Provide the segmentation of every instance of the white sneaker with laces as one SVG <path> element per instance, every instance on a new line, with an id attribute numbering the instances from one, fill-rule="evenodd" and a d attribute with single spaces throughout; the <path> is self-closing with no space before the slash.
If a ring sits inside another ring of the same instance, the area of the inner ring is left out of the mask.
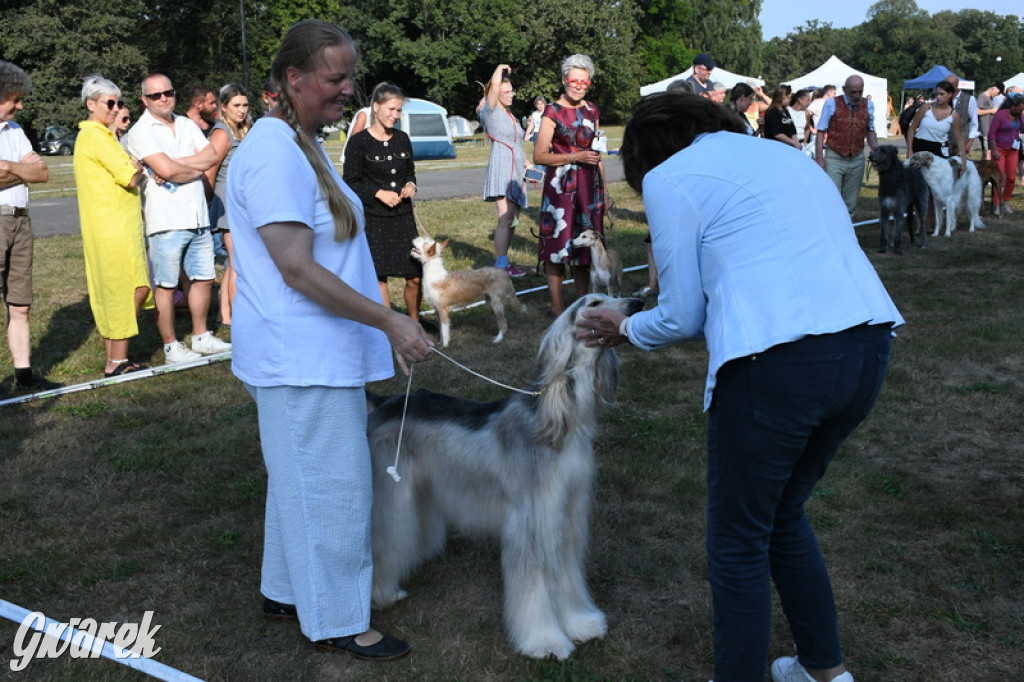
<path id="1" fill-rule="evenodd" d="M 202 357 L 200 354 L 188 349 L 182 341 L 175 341 L 170 350 L 165 350 L 165 360 L 166 364 L 175 364 L 199 359 Z"/>
<path id="2" fill-rule="evenodd" d="M 777 659 L 772 663 L 771 670 L 772 678 L 774 682 L 815 682 L 814 678 L 810 676 L 802 665 L 801 665 L 796 657 L 782 657 Z M 852 674 L 847 671 L 837 677 L 833 678 L 832 682 L 855 682 Z"/>
<path id="3" fill-rule="evenodd" d="M 192 350 L 197 353 L 206 354 L 213 354 L 229 351 L 233 348 L 231 344 L 221 340 L 212 334 L 213 333 L 208 331 L 200 335 L 193 336 L 191 342 Z"/>

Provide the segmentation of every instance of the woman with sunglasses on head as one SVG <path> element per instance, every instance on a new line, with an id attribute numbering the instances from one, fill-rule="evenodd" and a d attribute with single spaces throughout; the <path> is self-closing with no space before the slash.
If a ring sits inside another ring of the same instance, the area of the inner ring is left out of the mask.
<path id="1" fill-rule="evenodd" d="M 230 161 L 239 144 L 253 124 L 250 114 L 250 103 L 247 91 L 240 85 L 232 83 L 222 87 L 218 95 L 219 118 L 208 137 L 217 154 L 217 163 L 206 172 L 211 227 L 220 233 L 227 255 L 219 293 L 220 321 L 222 325 L 231 326 L 231 308 L 236 289 L 236 274 L 233 267 L 233 247 L 227 215 L 225 201 L 228 169 Z"/>
<path id="2" fill-rule="evenodd" d="M 520 211 L 528 206 L 524 178 L 525 166 L 525 155 L 523 149 L 524 131 L 510 110 L 515 92 L 509 77 L 510 67 L 506 64 L 499 64 L 485 87 L 484 99 L 479 114 L 485 132 L 492 143 L 485 179 L 483 197 L 485 201 L 493 201 L 497 207 L 498 220 L 494 235 L 496 261 L 494 267 L 505 270 L 511 277 L 523 277 L 526 273 L 508 261 L 508 250 Z"/>
<path id="3" fill-rule="evenodd" d="M 561 65 L 562 95 L 545 109 L 533 154 L 534 163 L 546 167 L 539 221 L 539 260 L 543 262 L 548 281 L 552 315 L 556 316 L 563 311 L 562 286 L 564 268 L 568 265 L 574 278 L 577 297 L 589 291 L 590 249 L 572 246 L 571 240 L 585 230 L 593 230 L 603 236 L 603 221 L 606 191 L 603 163 L 600 152 L 591 149 L 600 121 L 600 112 L 595 105 L 584 100 L 595 73 L 594 63 L 587 55 L 575 54 L 565 59 Z"/>
<path id="4" fill-rule="evenodd" d="M 90 306 L 106 351 L 105 376 L 110 377 L 145 369 L 128 358 L 129 339 L 138 334 L 137 316 L 142 307 L 151 297 L 145 249 L 140 197 L 137 187 L 142 176 L 142 166 L 128 155 L 117 141 L 110 127 L 127 111 L 120 89 L 113 83 L 99 75 L 91 75 L 84 80 L 81 97 L 90 116 L 80 123 L 73 163 L 77 192 Z"/>

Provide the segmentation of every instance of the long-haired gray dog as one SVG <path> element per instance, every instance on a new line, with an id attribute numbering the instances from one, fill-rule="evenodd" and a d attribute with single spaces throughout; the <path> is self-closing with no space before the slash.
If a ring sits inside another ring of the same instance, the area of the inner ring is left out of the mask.
<path id="1" fill-rule="evenodd" d="M 488 404 L 420 390 L 409 397 L 404 429 L 401 425 L 404 395 L 381 397 L 368 394 L 368 435 L 373 457 L 374 479 L 373 521 L 374 605 L 387 606 L 408 595 L 399 585 L 417 566 L 443 549 L 449 524 L 463 533 L 498 537 L 501 544 L 506 626 L 513 648 L 530 657 L 568 657 L 577 643 L 605 635 L 606 618 L 593 602 L 584 577 L 595 462 L 592 448 L 599 412 L 612 401 L 618 385 L 618 358 L 612 349 L 602 346 L 588 347 L 575 338 L 575 319 L 585 307 L 608 307 L 631 315 L 643 307 L 642 301 L 588 293 L 559 316 L 541 339 L 533 388 L 539 395 L 519 394 Z M 399 483 L 385 473 L 394 459 L 400 427 L 403 431 Z"/>

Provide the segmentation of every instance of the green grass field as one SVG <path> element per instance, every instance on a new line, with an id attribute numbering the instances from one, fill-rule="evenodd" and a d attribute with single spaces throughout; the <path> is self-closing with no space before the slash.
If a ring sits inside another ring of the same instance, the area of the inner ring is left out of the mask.
<path id="1" fill-rule="evenodd" d="M 159 661 L 208 680 L 569 680 L 580 681 L 708 680 L 711 670 L 711 612 L 704 553 L 704 429 L 701 402 L 707 359 L 703 344 L 693 343 L 654 353 L 621 347 L 623 383 L 617 403 L 603 419 L 595 447 L 599 464 L 588 571 L 596 603 L 608 614 L 608 637 L 582 646 L 564 663 L 528 660 L 511 652 L 502 629 L 500 563 L 495 543 L 454 535 L 442 557 L 425 565 L 408 584 L 409 598 L 373 617 L 376 626 L 412 642 L 412 656 L 387 665 L 314 652 L 295 625 L 264 621 L 258 592 L 265 479 L 252 403 L 225 363 L 57 398 L 0 407 L 0 598 L 60 620 L 137 621 L 153 610 Z M 874 413 L 846 444 L 808 507 L 834 579 L 847 662 L 859 681 L 900 680 L 1014 680 L 1024 665 L 1024 432 L 1024 342 L 1021 331 L 1024 314 L 1024 202 L 1012 217 L 986 217 L 989 229 L 970 234 L 961 230 L 900 256 L 876 254 L 877 229 L 860 227 L 857 235 L 908 322 L 896 340 L 889 379 Z M 104 353 L 86 302 L 80 239 L 67 235 L 37 241 L 34 360 L 50 378 L 68 383 L 100 377 Z M 543 328 L 546 293 L 526 294 L 527 314 L 510 317 L 511 333 L 503 344 L 493 347 L 494 320 L 480 307 L 454 316 L 451 356 L 474 369 L 511 385 L 524 385 Z M 489 264 L 494 207 L 475 199 L 421 202 L 418 213 L 430 234 L 451 239 L 450 268 Z M 13 680 L 136 681 L 143 676 L 105 660 L 36 660 L 20 675 L 9 671 L 17 625 L 0 619 L 0 678 Z M 641 201 L 621 183 L 612 186 L 617 224 L 609 239 L 630 266 L 643 264 L 645 225 Z M 413 386 L 489 401 L 506 394 L 437 358 L 416 367 Z M 163 361 L 152 315 L 146 312 L 131 357 L 148 364 Z M 513 244 L 512 259 L 525 266 L 535 262 L 535 209 L 527 214 Z M 792 654 L 783 617 L 776 608 L 771 655 Z M 865 186 L 857 219 L 874 218 L 875 188 Z M 10 357 L 0 343 L 1 386 L 10 390 Z M 371 386 L 384 394 L 404 391 L 404 377 Z M 647 283 L 644 271 L 627 275 L 627 292 Z M 533 273 L 515 286 L 524 290 L 544 283 Z"/>

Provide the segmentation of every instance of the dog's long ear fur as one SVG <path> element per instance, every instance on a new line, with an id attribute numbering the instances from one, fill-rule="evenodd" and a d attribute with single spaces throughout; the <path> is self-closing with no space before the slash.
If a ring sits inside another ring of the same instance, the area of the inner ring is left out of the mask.
<path id="1" fill-rule="evenodd" d="M 585 299 L 581 299 L 555 321 L 542 338 L 537 359 L 536 387 L 544 390 L 544 394 L 538 399 L 538 413 L 537 436 L 539 441 L 557 450 L 562 449 L 565 440 L 573 429 L 582 427 L 586 423 L 596 423 L 596 418 L 582 419 L 578 416 L 586 410 L 597 415 L 605 405 L 611 403 L 618 389 L 619 361 L 612 349 L 587 349 L 575 336 L 576 315 Z"/>

